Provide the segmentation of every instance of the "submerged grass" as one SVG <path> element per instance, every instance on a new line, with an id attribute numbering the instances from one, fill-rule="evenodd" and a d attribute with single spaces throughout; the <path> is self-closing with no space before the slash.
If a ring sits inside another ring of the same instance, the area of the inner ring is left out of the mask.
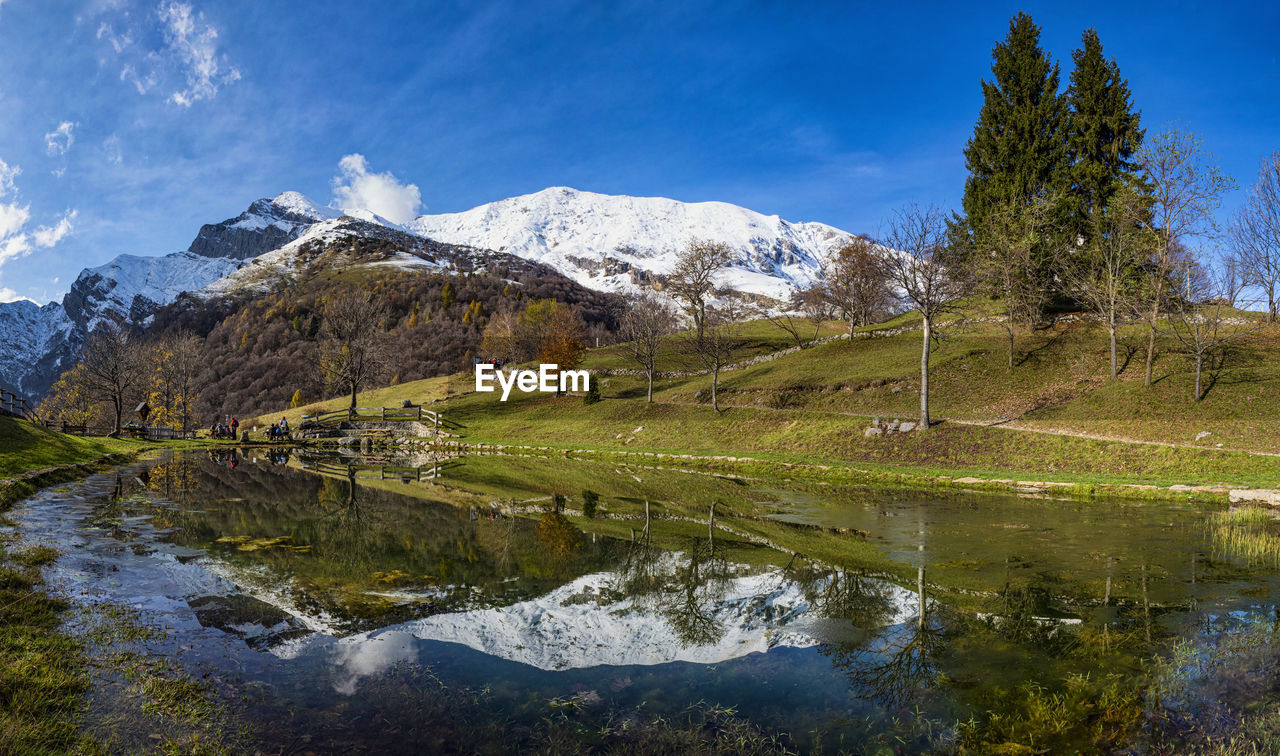
<path id="1" fill-rule="evenodd" d="M 1250 566 L 1280 567 L 1280 520 L 1269 507 L 1245 506 L 1214 514 L 1210 521 L 1211 534 L 1215 550 L 1223 555 L 1240 559 Z"/>

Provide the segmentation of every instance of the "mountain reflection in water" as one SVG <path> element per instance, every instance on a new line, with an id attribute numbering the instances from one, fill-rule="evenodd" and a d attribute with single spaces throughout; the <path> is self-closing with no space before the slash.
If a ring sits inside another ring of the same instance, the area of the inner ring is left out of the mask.
<path id="1" fill-rule="evenodd" d="M 278 691 L 273 704 L 322 714 L 351 700 L 393 719 L 397 714 L 373 692 L 411 669 L 428 669 L 439 684 L 489 690 L 493 705 L 518 720 L 530 716 L 527 701 L 572 699 L 613 711 L 680 712 L 699 700 L 731 707 L 766 731 L 812 731 L 867 744 L 891 733 L 914 749 L 938 745 L 937 737 L 897 731 L 904 713 L 950 727 L 999 703 L 992 692 L 1080 675 L 1135 674 L 1142 661 L 1180 641 L 1197 641 L 1224 631 L 1223 618 L 1275 617 L 1276 575 L 1212 553 L 1199 509 L 1165 504 L 1051 502 L 992 496 L 927 496 L 792 482 L 785 488 L 720 476 L 593 463 L 501 457 L 383 461 L 272 450 L 178 453 L 93 478 L 70 492 L 43 492 L 14 511 L 21 526 L 64 548 L 50 578 L 80 600 L 116 600 L 149 610 L 175 628 L 192 666 L 226 669 Z M 290 684 L 309 691 L 300 704 Z"/>

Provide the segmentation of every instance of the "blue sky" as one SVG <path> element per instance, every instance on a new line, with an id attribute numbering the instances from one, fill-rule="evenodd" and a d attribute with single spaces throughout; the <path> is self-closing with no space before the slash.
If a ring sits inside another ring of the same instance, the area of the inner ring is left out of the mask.
<path id="1" fill-rule="evenodd" d="M 972 131 L 993 43 L 1004 36 L 1011 14 L 1026 9 L 1043 29 L 1042 43 L 1063 66 L 1064 83 L 1083 28 L 1097 27 L 1107 54 L 1118 60 L 1150 132 L 1174 122 L 1199 134 L 1243 188 L 1253 181 L 1261 155 L 1280 149 L 1280 9 L 1273 3 L 988 3 L 630 2 L 256 2 L 193 0 L 0 0 L 0 298 L 59 299 L 81 268 L 102 263 L 119 253 L 161 254 L 184 249 L 201 225 L 236 215 L 254 199 L 292 189 L 329 204 L 337 192 L 412 206 L 412 184 L 425 212 L 449 212 L 558 184 L 599 192 L 732 202 L 792 220 L 818 220 L 855 232 L 875 232 L 890 209 L 910 200 L 958 206 L 965 175 L 961 150 Z M 1226 199 L 1223 217 L 1240 201 L 1240 191 Z"/>

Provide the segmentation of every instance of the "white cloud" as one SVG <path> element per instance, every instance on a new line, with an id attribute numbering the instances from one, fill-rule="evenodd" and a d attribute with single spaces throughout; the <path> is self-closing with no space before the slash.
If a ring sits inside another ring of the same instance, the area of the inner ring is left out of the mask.
<path id="1" fill-rule="evenodd" d="M 29 207 L 21 206 L 16 203 L 0 204 L 0 240 L 5 239 L 21 231 L 30 218 Z"/>
<path id="2" fill-rule="evenodd" d="M 156 85 L 157 81 L 157 77 L 155 71 L 149 71 L 146 75 L 139 74 L 136 68 L 133 64 L 125 64 L 122 68 L 119 80 L 128 82 L 133 84 L 138 94 L 144 95 Z"/>
<path id="3" fill-rule="evenodd" d="M 74 142 L 74 129 L 76 124 L 70 121 L 62 121 L 56 129 L 44 135 L 47 154 L 52 157 L 61 157 L 67 154 Z"/>
<path id="4" fill-rule="evenodd" d="M 334 204 L 345 212 L 368 210 L 395 223 L 403 223 L 415 218 L 421 206 L 420 190 L 415 184 L 403 184 L 389 172 L 370 174 L 365 157 L 360 154 L 350 154 L 342 158 L 339 164 L 340 174 L 333 179 Z"/>
<path id="5" fill-rule="evenodd" d="M 160 0 L 152 13 L 131 13 L 124 3 L 99 0 L 95 7 L 77 19 L 77 23 L 98 23 L 96 37 L 104 43 L 102 51 L 105 60 L 113 55 L 121 61 L 119 80 L 131 84 L 140 96 L 157 90 L 167 92 L 167 101 L 186 109 L 198 101 L 213 99 L 220 88 L 241 78 L 241 73 L 219 49 L 219 30 L 188 2 L 181 0 Z"/>
<path id="6" fill-rule="evenodd" d="M 36 301 L 26 296 L 22 296 L 12 289 L 7 287 L 0 287 L 0 302 L 6 303 L 23 300 L 33 302 Z M 4 0 L 0 0 L 1 4 Z"/>
<path id="7" fill-rule="evenodd" d="M 21 168 L 17 166 L 11 168 L 4 160 L 0 159 L 0 199 L 15 191 L 14 179 L 21 173 Z"/>
<path id="8" fill-rule="evenodd" d="M 55 245 L 69 234 L 73 229 L 73 222 L 79 212 L 70 209 L 53 227 L 43 226 L 38 227 L 32 234 L 33 240 L 37 247 L 47 248 Z"/>
<path id="9" fill-rule="evenodd" d="M 212 98 L 217 92 L 220 85 L 233 82 L 241 78 L 238 69 L 227 65 L 225 56 L 219 56 L 217 47 L 218 31 L 204 20 L 203 13 L 194 13 L 191 5 L 171 0 L 159 7 L 159 17 L 164 26 L 164 36 L 170 48 L 182 63 L 186 81 L 186 87 L 171 94 L 169 101 L 182 107 L 189 107 L 196 101 Z"/>
<path id="10" fill-rule="evenodd" d="M 113 165 L 120 165 L 123 161 L 123 156 L 121 146 L 121 141 L 116 133 L 103 140 L 102 147 L 108 162 Z"/>
<path id="11" fill-rule="evenodd" d="M 0 197 L 14 195 L 14 201 L 0 203 L 0 266 L 9 260 L 26 256 L 35 249 L 53 247 L 72 232 L 77 212 L 69 209 L 54 226 L 40 226 L 29 232 L 25 230 L 30 220 L 30 205 L 21 205 L 17 199 L 17 190 L 13 179 L 22 172 L 19 166 L 11 167 L 0 159 Z"/>
<path id="12" fill-rule="evenodd" d="M 122 53 L 125 49 L 133 44 L 133 39 L 128 30 L 122 33 L 117 34 L 112 25 L 104 20 L 100 25 L 97 31 L 97 39 L 105 39 L 110 43 L 117 54 Z"/>

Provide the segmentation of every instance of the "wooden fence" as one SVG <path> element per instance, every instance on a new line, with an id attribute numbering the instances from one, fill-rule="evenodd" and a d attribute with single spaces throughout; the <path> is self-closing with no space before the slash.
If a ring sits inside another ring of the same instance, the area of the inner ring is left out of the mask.
<path id="1" fill-rule="evenodd" d="M 165 426 L 125 426 L 120 429 L 120 436 L 127 438 L 136 438 L 148 440 L 169 440 L 192 439 L 196 438 L 196 431 L 192 430 L 184 431 Z M 45 421 L 44 426 L 68 435 L 85 436 L 106 436 L 112 433 L 114 428 L 110 426 L 91 426 L 70 424 L 65 422 L 59 422 Z"/>
<path id="2" fill-rule="evenodd" d="M 440 463 L 420 467 L 391 465 L 365 464 L 347 464 L 325 461 L 313 461 L 301 461 L 301 467 L 307 470 L 333 476 L 345 477 L 350 479 L 387 480 L 406 482 L 418 482 L 436 479 L 441 476 L 442 467 Z"/>
<path id="3" fill-rule="evenodd" d="M 37 422 L 37 416 L 34 407 L 24 398 L 6 389 L 0 389 L 0 414 L 5 414 Z"/>
<path id="4" fill-rule="evenodd" d="M 406 422 L 411 421 L 432 423 L 435 427 L 448 426 L 441 414 L 424 408 L 420 406 L 393 408 L 350 408 L 314 415 L 301 415 L 302 423 L 312 423 L 323 426 L 339 424 L 343 422 L 365 421 L 370 422 Z"/>

